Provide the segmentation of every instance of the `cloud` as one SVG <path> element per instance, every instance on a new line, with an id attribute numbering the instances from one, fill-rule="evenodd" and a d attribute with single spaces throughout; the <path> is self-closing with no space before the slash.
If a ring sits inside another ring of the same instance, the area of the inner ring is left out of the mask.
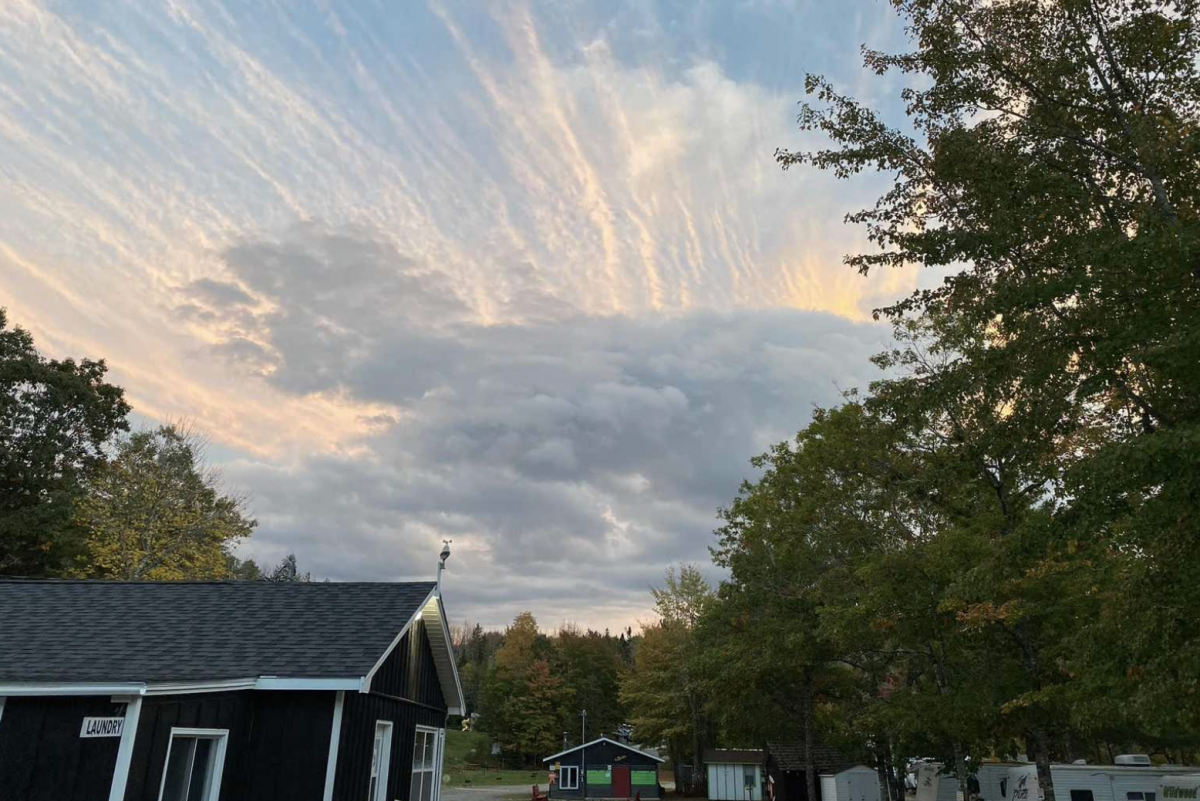
<path id="1" fill-rule="evenodd" d="M 250 552 L 302 551 L 309 567 L 324 577 L 385 579 L 427 574 L 441 537 L 454 539 L 463 574 L 496 586 L 461 588 L 456 612 L 500 625 L 528 601 L 530 589 L 560 594 L 551 616 L 599 623 L 612 609 L 597 613 L 587 601 L 598 594 L 615 603 L 644 604 L 645 589 L 672 560 L 705 561 L 718 506 L 731 500 L 741 480 L 752 475 L 746 460 L 802 426 L 814 403 L 835 403 L 839 388 L 860 385 L 870 376 L 866 358 L 884 342 L 882 329 L 822 313 L 782 310 L 695 312 L 665 318 L 651 315 L 568 315 L 516 324 L 487 325 L 453 317 L 457 294 L 441 275 L 378 241 L 308 225 L 272 243 L 242 243 L 225 254 L 232 275 L 255 291 L 262 306 L 288 312 L 265 312 L 256 320 L 257 334 L 275 356 L 267 379 L 289 393 L 336 393 L 357 402 L 390 404 L 394 414 L 381 430 L 357 443 L 353 456 L 306 458 L 287 468 L 245 459 L 231 464 L 228 475 L 252 491 L 262 524 Z M 419 303 L 397 303 L 389 285 Z"/>
<path id="2" fill-rule="evenodd" d="M 412 576 L 447 536 L 456 539 L 451 582 L 471 577 L 461 610 L 498 624 L 519 607 L 597 622 L 646 608 L 645 586 L 674 558 L 705 560 L 714 509 L 731 497 L 751 455 L 802 425 L 810 408 L 865 380 L 882 335 L 866 321 L 869 310 L 915 285 L 902 271 L 863 279 L 841 264 L 842 254 L 868 246 L 841 218 L 877 197 L 887 177 L 846 184 L 806 170 L 782 174 L 770 156 L 778 146 L 802 147 L 793 119 L 807 69 L 846 85 L 860 81 L 857 44 L 888 47 L 888 12 L 870 0 L 835 4 L 704 1 L 408 3 L 403 26 L 385 3 L 319 9 L 297 4 L 114 1 L 101 7 L 70 1 L 0 3 L 0 293 L 10 312 L 51 354 L 103 356 L 142 416 L 192 419 L 230 453 L 228 474 L 254 491 L 262 525 L 247 548 L 270 558 L 295 550 L 308 569 L 337 578 Z"/>

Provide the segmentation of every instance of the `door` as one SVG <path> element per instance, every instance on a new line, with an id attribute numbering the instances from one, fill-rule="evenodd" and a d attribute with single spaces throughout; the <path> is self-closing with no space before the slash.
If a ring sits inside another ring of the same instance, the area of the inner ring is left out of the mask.
<path id="1" fill-rule="evenodd" d="M 629 798 L 631 794 L 631 780 L 630 767 L 627 765 L 614 765 L 612 769 L 613 795 L 617 798 Z"/>

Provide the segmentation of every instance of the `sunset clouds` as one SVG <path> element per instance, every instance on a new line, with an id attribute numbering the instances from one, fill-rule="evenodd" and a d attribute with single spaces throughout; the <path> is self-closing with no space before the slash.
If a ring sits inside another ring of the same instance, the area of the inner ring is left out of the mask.
<path id="1" fill-rule="evenodd" d="M 269 560 L 292 550 L 320 577 L 386 579 L 429 575 L 442 537 L 456 540 L 449 585 L 455 614 L 496 624 L 529 607 L 545 622 L 626 623 L 646 608 L 645 586 L 673 559 L 705 560 L 717 507 L 732 497 L 752 455 L 803 425 L 812 407 L 872 378 L 866 360 L 887 334 L 868 322 L 870 308 L 911 288 L 911 274 L 859 277 L 839 260 L 866 243 L 840 219 L 878 194 L 877 180 L 841 185 L 812 172 L 781 173 L 770 156 L 776 147 L 804 145 L 793 124 L 805 69 L 857 86 L 857 44 L 895 45 L 888 9 L 879 3 L 629 3 L 221 4 L 177 0 L 167 5 L 5 3 L 0 12 L 0 303 L 52 353 L 104 356 L 146 420 L 187 417 L 212 434 L 228 478 L 252 493 L 260 527 L 245 552 Z M 590 566 L 583 586 L 565 578 L 568 558 Z"/>

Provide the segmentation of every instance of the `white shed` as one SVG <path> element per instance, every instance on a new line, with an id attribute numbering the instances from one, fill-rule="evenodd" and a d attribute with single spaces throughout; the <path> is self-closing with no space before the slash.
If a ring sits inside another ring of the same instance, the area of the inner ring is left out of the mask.
<path id="1" fill-rule="evenodd" d="M 820 774 L 820 787 L 821 801 L 880 801 L 880 792 L 879 775 L 876 770 L 862 765 L 857 765 L 833 774 Z"/>
<path id="2" fill-rule="evenodd" d="M 759 749 L 707 749 L 704 755 L 707 771 L 708 798 L 712 801 L 763 801 L 763 751 Z"/>

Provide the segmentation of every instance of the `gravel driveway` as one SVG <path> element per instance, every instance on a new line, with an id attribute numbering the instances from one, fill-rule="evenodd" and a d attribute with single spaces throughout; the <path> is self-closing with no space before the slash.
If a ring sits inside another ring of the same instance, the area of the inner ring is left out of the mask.
<path id="1" fill-rule="evenodd" d="M 472 788 L 458 787 L 442 787 L 441 792 L 441 801 L 500 801 L 504 799 L 530 799 L 531 792 L 530 787 L 519 786 L 507 786 Z"/>

